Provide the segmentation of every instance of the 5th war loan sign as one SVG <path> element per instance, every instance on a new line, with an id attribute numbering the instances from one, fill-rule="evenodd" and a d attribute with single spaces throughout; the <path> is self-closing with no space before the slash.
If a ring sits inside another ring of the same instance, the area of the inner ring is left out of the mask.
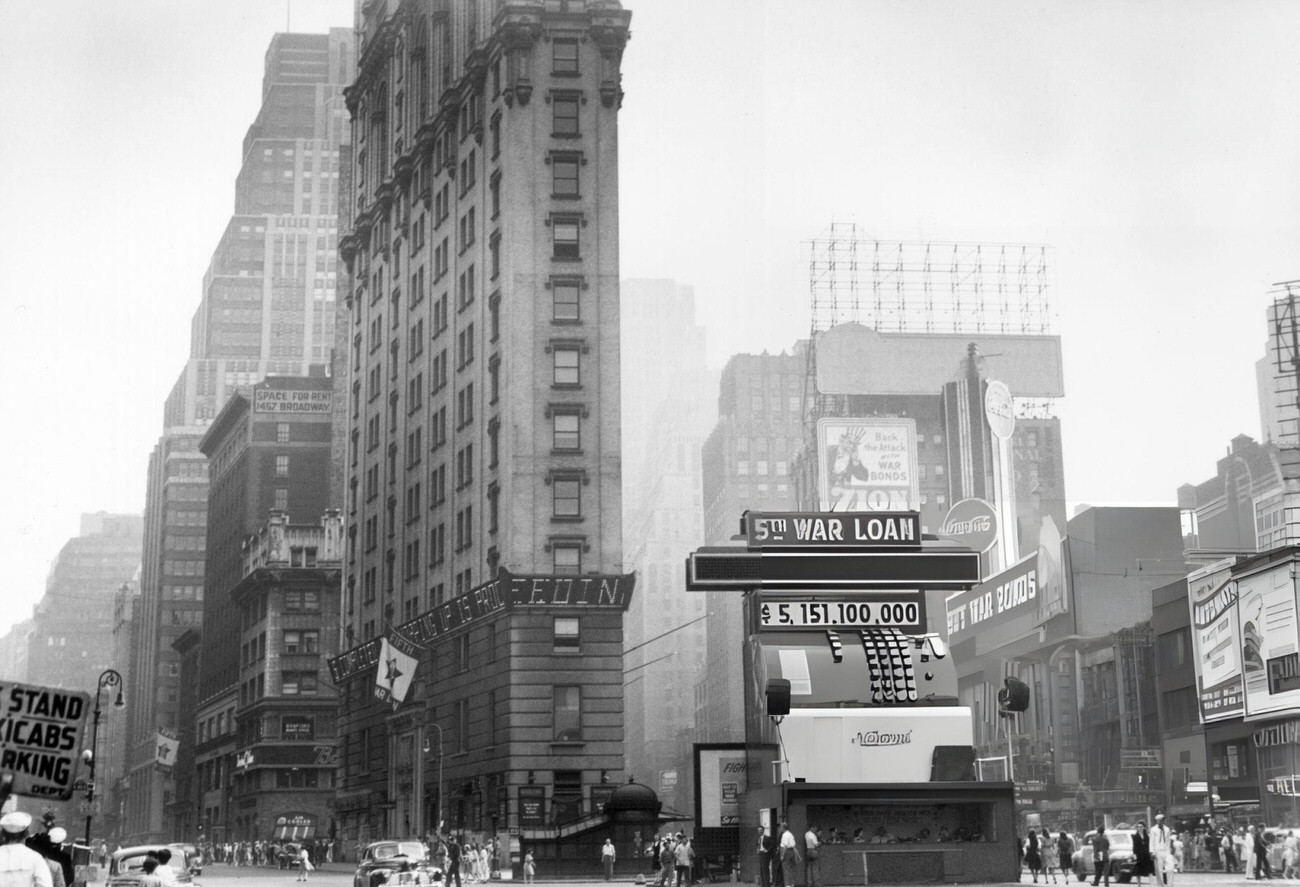
<path id="1" fill-rule="evenodd" d="M 0 772 L 13 774 L 13 792 L 19 795 L 66 800 L 72 796 L 76 770 L 83 746 L 85 724 L 90 708 L 88 693 L 14 683 L 1 683 L 0 688 Z"/>

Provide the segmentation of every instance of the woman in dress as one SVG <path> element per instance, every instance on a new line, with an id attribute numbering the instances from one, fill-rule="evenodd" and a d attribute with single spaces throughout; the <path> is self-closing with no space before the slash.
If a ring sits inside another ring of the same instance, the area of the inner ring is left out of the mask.
<path id="1" fill-rule="evenodd" d="M 1024 847 L 1024 863 L 1031 873 L 1033 883 L 1037 883 L 1038 875 L 1042 867 L 1042 860 L 1038 837 L 1034 829 L 1029 829 Z"/>
<path id="2" fill-rule="evenodd" d="M 1132 845 L 1134 857 L 1134 867 L 1133 871 L 1138 887 L 1141 887 L 1143 876 L 1154 877 L 1154 862 L 1150 847 L 1150 837 L 1145 824 L 1139 821 L 1132 839 Z"/>

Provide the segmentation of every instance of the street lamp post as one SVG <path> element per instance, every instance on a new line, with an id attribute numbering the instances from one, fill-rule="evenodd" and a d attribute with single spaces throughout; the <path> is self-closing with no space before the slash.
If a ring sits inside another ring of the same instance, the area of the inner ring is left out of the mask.
<path id="1" fill-rule="evenodd" d="M 93 805 L 95 797 L 95 775 L 99 726 L 102 713 L 100 701 L 102 692 L 105 688 L 118 688 L 117 697 L 114 703 L 115 708 L 123 708 L 125 704 L 122 688 L 123 679 L 119 672 L 111 668 L 103 671 L 98 679 L 93 712 L 91 747 L 88 759 L 89 769 L 89 776 L 87 784 L 87 812 L 85 826 L 85 846 L 89 849 L 91 842 L 91 832 L 93 816 Z"/>
<path id="2" fill-rule="evenodd" d="M 436 822 L 435 826 L 439 837 L 441 838 L 443 794 L 443 735 L 440 725 L 430 720 L 426 725 L 437 731 L 438 749 L 438 768 Z M 426 754 L 431 750 L 427 736 L 423 749 Z"/>

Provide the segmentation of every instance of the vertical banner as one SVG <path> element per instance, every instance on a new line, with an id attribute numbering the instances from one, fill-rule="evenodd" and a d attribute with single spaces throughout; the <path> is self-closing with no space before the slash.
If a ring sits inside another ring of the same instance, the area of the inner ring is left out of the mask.
<path id="1" fill-rule="evenodd" d="M 1188 597 L 1191 613 L 1192 649 L 1201 718 L 1204 723 L 1239 717 L 1244 714 L 1241 652 L 1238 613 L 1238 589 L 1230 574 L 1233 559 L 1227 559 L 1201 568 L 1188 575 Z"/>
<path id="2" fill-rule="evenodd" d="M 1257 717 L 1300 707 L 1300 632 L 1297 627 L 1297 608 L 1292 563 L 1288 560 L 1263 571 L 1237 578 L 1238 610 L 1241 628 L 1242 660 L 1246 718 Z"/>
<path id="3" fill-rule="evenodd" d="M 169 727 L 158 727 L 156 735 L 155 765 L 157 769 L 166 771 L 171 769 L 175 764 L 179 749 L 179 738 L 177 733 Z"/>
<path id="4" fill-rule="evenodd" d="M 1020 557 L 1017 524 L 1012 438 L 1015 428 L 1014 400 L 1006 384 L 996 380 L 988 380 L 984 394 L 985 419 L 992 436 L 994 507 L 1003 530 L 997 537 L 997 563 L 992 565 L 994 570 L 1001 570 L 1017 562 Z"/>
<path id="5" fill-rule="evenodd" d="M 394 629 L 390 635 L 381 639 L 380 658 L 376 675 L 375 698 L 384 702 L 389 702 L 395 711 L 406 696 L 418 664 L 418 647 Z"/>
<path id="6" fill-rule="evenodd" d="M 920 511 L 915 421 L 903 418 L 819 419 L 817 430 L 820 507 L 822 511 Z"/>

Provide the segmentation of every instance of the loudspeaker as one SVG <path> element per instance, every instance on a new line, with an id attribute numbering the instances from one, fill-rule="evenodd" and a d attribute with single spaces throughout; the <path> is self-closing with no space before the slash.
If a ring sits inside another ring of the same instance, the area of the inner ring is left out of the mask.
<path id="1" fill-rule="evenodd" d="M 975 764 L 975 749 L 970 746 L 946 745 L 936 745 L 933 752 L 930 782 L 939 782 L 976 781 Z"/>
<path id="2" fill-rule="evenodd" d="M 788 679 L 778 678 L 772 678 L 767 681 L 766 694 L 767 712 L 769 716 L 784 716 L 790 713 L 791 697 L 791 683 Z"/>
<path id="3" fill-rule="evenodd" d="M 1013 677 L 1004 677 L 1004 688 L 998 691 L 998 698 L 1001 710 L 1008 712 L 1023 712 L 1028 709 L 1030 698 L 1029 687 L 1022 681 Z"/>

